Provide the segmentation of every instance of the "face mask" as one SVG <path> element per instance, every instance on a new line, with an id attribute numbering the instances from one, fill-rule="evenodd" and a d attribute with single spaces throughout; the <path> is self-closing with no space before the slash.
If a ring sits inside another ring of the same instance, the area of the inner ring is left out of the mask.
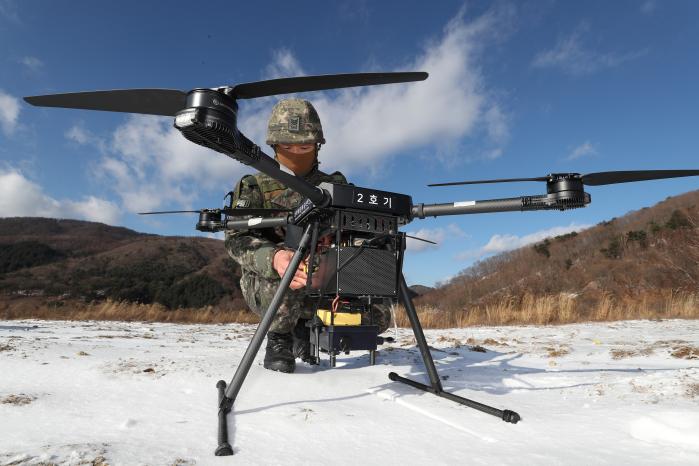
<path id="1" fill-rule="evenodd" d="M 299 176 L 303 176 L 309 173 L 312 169 L 316 162 L 316 149 L 303 154 L 298 154 L 277 150 L 276 153 L 276 157 L 279 162 L 294 172 L 295 175 Z"/>

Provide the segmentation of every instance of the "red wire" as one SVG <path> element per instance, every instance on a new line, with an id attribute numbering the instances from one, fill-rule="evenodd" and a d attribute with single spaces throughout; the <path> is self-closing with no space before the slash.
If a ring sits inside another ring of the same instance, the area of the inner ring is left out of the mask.
<path id="1" fill-rule="evenodd" d="M 336 296 L 332 302 L 332 313 L 336 313 L 339 302 L 340 297 L 341 296 L 337 295 Z"/>

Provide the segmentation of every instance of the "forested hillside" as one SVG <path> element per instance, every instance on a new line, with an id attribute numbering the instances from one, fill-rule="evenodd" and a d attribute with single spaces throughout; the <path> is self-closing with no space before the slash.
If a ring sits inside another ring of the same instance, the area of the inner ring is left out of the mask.
<path id="1" fill-rule="evenodd" d="M 698 316 L 699 266 L 699 190 L 667 199 L 652 207 L 631 212 L 619 218 L 610 219 L 583 231 L 550 238 L 539 243 L 486 259 L 465 270 L 445 285 L 421 297 L 417 302 L 424 307 L 449 313 L 452 319 L 467 321 L 471 318 L 489 321 L 532 321 L 550 322 L 623 317 L 683 314 Z"/>
<path id="2" fill-rule="evenodd" d="M 4 299 L 40 298 L 48 305 L 57 307 L 74 302 L 97 302 L 107 300 L 143 304 L 159 304 L 168 309 L 187 308 L 199 308 L 207 306 L 239 310 L 245 308 L 238 284 L 240 270 L 237 264 L 229 259 L 220 240 L 197 237 L 167 237 L 138 233 L 124 228 L 89 222 L 38 218 L 0 218 L 0 292 Z"/>
<path id="3" fill-rule="evenodd" d="M 436 289 L 414 286 L 417 306 L 426 327 L 451 327 L 482 324 L 549 323 L 638 318 L 699 317 L 699 191 L 694 191 L 602 223 L 586 230 L 550 238 L 536 244 L 488 258 L 463 271 L 448 283 Z M 197 237 L 164 237 L 91 222 L 37 218 L 0 218 L 0 317 L 123 318 L 188 321 L 256 321 L 242 298 L 238 283 L 241 268 L 229 259 L 220 240 Z M 409 324 L 401 311 L 397 315 L 399 325 Z"/>

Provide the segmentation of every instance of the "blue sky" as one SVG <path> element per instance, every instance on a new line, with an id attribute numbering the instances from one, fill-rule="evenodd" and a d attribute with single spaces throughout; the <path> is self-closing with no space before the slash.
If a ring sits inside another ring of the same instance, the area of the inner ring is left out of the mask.
<path id="1" fill-rule="evenodd" d="M 533 2 L 392 1 L 372 2 L 209 2 L 192 8 L 192 2 L 0 1 L 0 216 L 31 215 L 94 220 L 159 234 L 195 235 L 196 216 L 143 218 L 134 211 L 216 207 L 247 168 L 223 156 L 191 144 L 172 128 L 172 119 L 89 111 L 33 108 L 20 100 L 22 96 L 86 90 L 151 87 L 188 90 L 286 76 L 351 72 L 421 70 L 431 74 L 427 81 L 413 84 L 302 94 L 318 107 L 329 143 L 320 152 L 322 170 L 342 170 L 355 184 L 412 195 L 414 202 L 434 203 L 546 193 L 544 184 L 524 183 L 462 187 L 426 188 L 427 183 L 485 178 L 542 176 L 551 172 L 592 172 L 610 170 L 698 168 L 699 124 L 699 52 L 698 3 L 693 1 Z M 588 188 L 593 201 L 588 208 L 565 212 L 507 213 L 415 220 L 405 230 L 440 242 L 436 247 L 411 243 L 405 266 L 407 283 L 431 284 L 449 278 L 483 257 L 556 234 L 578 229 L 699 187 L 699 177 Z M 249 137 L 263 145 L 266 121 L 276 97 L 242 102 L 239 125 Z"/>

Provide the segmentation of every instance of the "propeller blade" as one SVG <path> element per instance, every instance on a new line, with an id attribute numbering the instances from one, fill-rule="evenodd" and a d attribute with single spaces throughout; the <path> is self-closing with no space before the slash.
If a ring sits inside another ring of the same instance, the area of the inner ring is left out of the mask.
<path id="1" fill-rule="evenodd" d="M 584 185 L 594 186 L 620 183 L 642 181 L 691 176 L 695 176 L 699 175 L 699 170 L 643 170 L 641 171 L 617 171 L 590 173 L 582 176 L 582 181 Z"/>
<path id="2" fill-rule="evenodd" d="M 56 94 L 24 97 L 24 100 L 31 105 L 43 107 L 54 107 L 134 113 L 169 116 L 173 116 L 186 106 L 186 92 L 168 89 L 126 89 L 124 90 L 112 90 Z"/>
<path id="3" fill-rule="evenodd" d="M 408 235 L 406 233 L 406 237 L 421 241 L 436 245 L 439 244 L 430 240 L 424 239 L 419 237 Z"/>
<path id="4" fill-rule="evenodd" d="M 160 211 L 154 212 L 141 212 L 137 214 L 141 215 L 164 214 L 187 213 L 200 213 L 206 211 L 214 213 L 223 213 L 227 215 L 234 216 L 259 215 L 275 214 L 282 212 L 290 212 L 290 209 L 278 209 L 256 208 L 225 208 L 223 209 L 213 209 L 191 210 Z"/>
<path id="5" fill-rule="evenodd" d="M 167 211 L 147 212 L 139 212 L 138 215 L 144 215 L 163 214 L 186 213 L 199 213 L 202 211 L 196 210 L 179 210 L 177 211 Z"/>
<path id="6" fill-rule="evenodd" d="M 481 180 L 469 181 L 457 182 L 441 183 L 429 184 L 428 187 L 441 186 L 464 185 L 471 184 L 501 183 L 506 182 L 512 182 L 535 181 L 547 181 L 549 177 L 538 177 L 534 178 L 517 178 L 503 179 Z"/>
<path id="7" fill-rule="evenodd" d="M 429 74 L 425 72 L 388 72 L 386 73 L 359 73 L 326 75 L 306 76 L 276 79 L 239 84 L 233 88 L 233 95 L 239 99 L 246 99 L 281 94 L 314 91 L 361 86 L 408 82 L 425 80 Z"/>
<path id="8" fill-rule="evenodd" d="M 587 174 L 580 177 L 584 185 L 591 186 L 606 185 L 611 184 L 642 181 L 671 178 L 693 176 L 699 176 L 699 170 L 643 170 L 639 171 L 619 171 L 599 172 Z M 429 184 L 430 187 L 441 186 L 510 182 L 533 181 L 551 181 L 556 174 L 543 177 L 482 180 L 445 183 Z M 578 175 L 576 174 L 564 174 L 565 176 Z"/>
<path id="9" fill-rule="evenodd" d="M 25 101 L 34 106 L 68 108 L 172 116 L 185 107 L 187 93 L 181 90 L 163 89 L 124 89 L 120 90 L 112 90 L 66 93 L 24 97 Z M 428 74 L 424 72 L 398 72 L 394 73 L 364 73 L 309 76 L 268 80 L 236 85 L 233 89 L 233 96 L 243 99 L 281 94 L 349 87 L 418 81 L 426 79 Z"/>

